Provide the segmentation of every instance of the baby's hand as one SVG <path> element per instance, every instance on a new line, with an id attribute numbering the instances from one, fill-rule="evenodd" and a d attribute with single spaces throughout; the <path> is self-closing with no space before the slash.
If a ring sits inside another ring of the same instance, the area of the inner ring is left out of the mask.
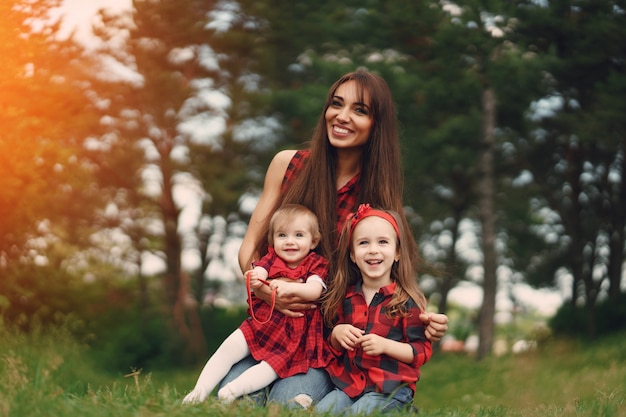
<path id="1" fill-rule="evenodd" d="M 263 284 L 263 283 L 260 279 L 259 274 L 253 269 L 246 272 L 246 275 L 248 275 L 250 279 L 250 288 L 252 289 L 256 289 L 260 288 Z"/>

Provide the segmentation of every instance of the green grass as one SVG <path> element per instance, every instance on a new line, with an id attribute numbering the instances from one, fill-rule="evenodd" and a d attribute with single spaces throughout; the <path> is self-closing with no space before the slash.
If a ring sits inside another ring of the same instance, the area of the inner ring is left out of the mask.
<path id="1" fill-rule="evenodd" d="M 424 366 L 416 395 L 416 403 L 420 409 L 420 416 L 478 417 L 487 416 L 526 416 L 557 417 L 626 416 L 626 334 L 619 334 L 593 343 L 584 343 L 576 341 L 551 340 L 536 352 L 487 359 L 479 362 L 464 355 L 436 353 L 430 363 Z M 96 417 L 145 416 L 231 416 L 264 417 L 313 416 L 311 411 L 284 409 L 278 406 L 256 407 L 245 401 L 226 406 L 212 400 L 193 406 L 182 406 L 180 402 L 183 396 L 193 385 L 200 369 L 190 369 L 168 372 L 145 370 L 134 377 L 107 373 L 94 363 L 87 348 L 78 343 L 63 329 L 40 331 L 25 335 L 9 331 L 0 325 L 0 417 L 31 416 L 92 416 Z"/>
<path id="2" fill-rule="evenodd" d="M 433 416 L 620 416 L 626 416 L 626 335 L 621 334 L 593 343 L 583 343 L 576 341 L 550 340 L 540 350 L 520 355 L 510 355 L 498 358 L 491 358 L 478 362 L 464 356 L 442 354 L 434 356 L 432 362 L 424 366 L 421 380 L 416 393 L 416 402 L 422 410 L 422 415 Z"/>

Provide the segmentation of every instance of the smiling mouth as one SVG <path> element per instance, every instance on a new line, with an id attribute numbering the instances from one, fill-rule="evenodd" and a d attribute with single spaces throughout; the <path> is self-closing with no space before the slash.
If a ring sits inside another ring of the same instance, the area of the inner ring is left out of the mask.
<path id="1" fill-rule="evenodd" d="M 334 132 L 341 135 L 345 135 L 350 133 L 351 131 L 348 129 L 337 126 L 333 126 L 333 132 Z"/>

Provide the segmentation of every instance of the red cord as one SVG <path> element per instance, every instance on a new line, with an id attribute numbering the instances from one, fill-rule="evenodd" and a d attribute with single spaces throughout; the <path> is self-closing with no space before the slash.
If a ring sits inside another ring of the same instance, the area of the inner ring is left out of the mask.
<path id="1" fill-rule="evenodd" d="M 271 318 L 275 305 L 276 293 L 276 289 L 272 289 L 271 296 L 271 307 L 270 312 L 266 320 L 262 321 L 257 318 L 254 313 L 252 299 L 252 293 L 250 285 L 250 270 L 245 275 L 249 308 L 251 317 L 257 322 L 261 324 L 267 323 Z M 269 287 L 270 285 L 269 281 L 264 280 L 260 279 L 261 282 Z"/>

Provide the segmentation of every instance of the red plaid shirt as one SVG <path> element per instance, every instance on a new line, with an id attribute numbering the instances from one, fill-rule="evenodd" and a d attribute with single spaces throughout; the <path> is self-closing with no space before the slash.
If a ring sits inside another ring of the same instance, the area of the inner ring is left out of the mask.
<path id="1" fill-rule="evenodd" d="M 359 187 L 358 181 L 359 179 L 359 174 L 357 174 L 347 183 L 337 191 L 337 212 L 338 232 L 340 233 L 344 222 L 348 215 L 357 210 L 358 203 Z M 308 158 L 310 154 L 310 150 L 299 150 L 292 158 L 285 173 L 283 180 L 283 193 L 287 187 L 300 172 L 305 162 Z"/>
<path id="2" fill-rule="evenodd" d="M 392 340 L 410 344 L 414 353 L 413 363 L 409 364 L 394 359 L 386 355 L 372 356 L 366 354 L 360 349 L 335 351 L 336 357 L 326 369 L 335 385 L 353 399 L 367 392 L 389 394 L 405 383 L 413 392 L 420 375 L 420 367 L 430 359 L 432 352 L 431 342 L 425 338 L 424 325 L 419 318 L 421 310 L 411 298 L 407 305 L 410 316 L 406 317 L 389 318 L 385 314 L 385 307 L 393 296 L 397 284 L 393 283 L 380 289 L 368 307 L 359 282 L 349 288 L 339 314 L 338 324 L 347 323 L 364 330 L 366 334 L 375 334 Z"/>

